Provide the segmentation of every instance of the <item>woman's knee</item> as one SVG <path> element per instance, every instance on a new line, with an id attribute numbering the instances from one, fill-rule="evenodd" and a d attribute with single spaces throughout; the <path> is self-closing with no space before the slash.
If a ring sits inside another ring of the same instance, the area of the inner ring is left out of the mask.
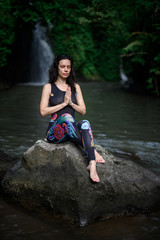
<path id="1" fill-rule="evenodd" d="M 83 120 L 79 122 L 79 127 L 84 130 L 90 129 L 91 125 L 90 127 L 90 122 L 87 120 Z"/>
<path id="2" fill-rule="evenodd" d="M 67 113 L 63 114 L 61 117 L 61 121 L 71 122 L 75 122 L 75 121 L 71 114 Z"/>

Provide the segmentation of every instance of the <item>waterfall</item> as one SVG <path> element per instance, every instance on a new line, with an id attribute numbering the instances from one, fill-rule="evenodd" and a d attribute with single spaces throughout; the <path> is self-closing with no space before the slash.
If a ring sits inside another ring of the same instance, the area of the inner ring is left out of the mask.
<path id="1" fill-rule="evenodd" d="M 127 76 L 124 71 L 123 66 L 123 60 L 121 56 L 120 59 L 120 76 L 121 80 L 120 83 L 123 88 L 128 89 L 132 86 L 133 82 L 134 82 L 132 78 Z"/>
<path id="2" fill-rule="evenodd" d="M 46 28 L 37 23 L 33 32 L 33 39 L 31 44 L 30 61 L 30 67 L 29 80 L 28 85 L 42 85 L 48 82 L 49 79 L 48 74 L 49 68 L 53 60 L 54 56 L 52 52 L 52 50 L 49 44 L 46 32 Z"/>
<path id="3" fill-rule="evenodd" d="M 120 59 L 120 72 L 121 84 L 125 84 L 128 80 L 128 76 L 124 73 L 123 66 L 123 61 L 121 57 Z"/>

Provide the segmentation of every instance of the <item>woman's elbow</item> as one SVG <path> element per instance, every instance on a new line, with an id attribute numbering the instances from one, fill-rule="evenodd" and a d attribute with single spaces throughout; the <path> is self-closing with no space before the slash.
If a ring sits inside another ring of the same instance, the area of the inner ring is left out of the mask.
<path id="1" fill-rule="evenodd" d="M 40 114 L 42 117 L 46 116 L 46 114 L 44 110 L 42 109 L 40 109 Z"/>
<path id="2" fill-rule="evenodd" d="M 86 109 L 85 109 L 80 113 L 83 115 L 87 114 L 86 113 Z"/>
<path id="3" fill-rule="evenodd" d="M 42 112 L 40 112 L 40 115 L 43 117 L 46 115 Z"/>

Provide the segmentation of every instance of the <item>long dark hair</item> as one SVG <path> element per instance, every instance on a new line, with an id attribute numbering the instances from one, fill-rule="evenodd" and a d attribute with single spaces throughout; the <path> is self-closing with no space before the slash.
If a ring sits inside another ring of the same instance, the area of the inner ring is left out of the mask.
<path id="1" fill-rule="evenodd" d="M 58 67 L 60 60 L 66 59 L 70 60 L 71 64 L 71 71 L 69 76 L 67 77 L 66 82 L 71 88 L 72 91 L 75 91 L 75 85 L 74 83 L 76 82 L 75 77 L 73 65 L 73 60 L 70 56 L 66 55 L 60 55 L 56 56 L 49 70 L 49 83 L 55 83 L 56 79 L 57 81 L 58 75 Z"/>

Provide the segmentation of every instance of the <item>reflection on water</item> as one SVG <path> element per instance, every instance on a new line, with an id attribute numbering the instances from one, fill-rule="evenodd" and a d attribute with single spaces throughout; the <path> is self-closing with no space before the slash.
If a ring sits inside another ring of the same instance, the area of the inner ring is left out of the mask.
<path id="1" fill-rule="evenodd" d="M 151 97 L 131 95 L 123 92 L 117 89 L 110 89 L 106 83 L 80 83 L 87 107 L 87 112 L 86 117 L 91 123 L 95 140 L 95 143 L 103 145 L 107 149 L 115 153 L 134 155 L 140 158 L 138 161 L 155 171 L 160 173 L 160 163 L 159 159 L 160 153 L 160 101 Z M 7 203 L 2 199 L 0 199 L 0 236 L 2 240 L 11 240 L 57 239 L 76 240 L 80 239 L 91 240 L 107 240 L 158 240 L 160 235 L 160 213 L 155 213 L 148 216 L 122 217 L 92 224 L 84 228 L 77 228 L 59 217 L 45 215 L 44 213 L 33 213 L 13 205 Z M 3 150 L 11 156 L 21 158 L 24 151 L 35 143 L 36 140 L 44 138 L 49 119 L 49 117 L 42 118 L 39 113 L 39 106 L 42 87 L 34 86 L 17 86 L 9 90 L 1 92 L 0 97 L 0 149 Z M 76 115 L 77 120 L 84 118 L 84 116 Z"/>
<path id="2" fill-rule="evenodd" d="M 36 239 L 43 240 L 43 239 L 50 240 L 58 239 L 61 240 L 98 240 L 123 240 L 158 240 L 160 233 L 160 219 L 155 213 L 148 216 L 143 215 L 128 217 L 119 217 L 106 221 L 102 221 L 95 223 L 83 228 L 78 228 L 60 217 L 60 216 L 55 217 L 43 213 L 39 213 L 31 212 L 25 210 L 12 204 L 7 203 L 0 199 L 0 226 L 1 240 L 38 240 Z"/>

